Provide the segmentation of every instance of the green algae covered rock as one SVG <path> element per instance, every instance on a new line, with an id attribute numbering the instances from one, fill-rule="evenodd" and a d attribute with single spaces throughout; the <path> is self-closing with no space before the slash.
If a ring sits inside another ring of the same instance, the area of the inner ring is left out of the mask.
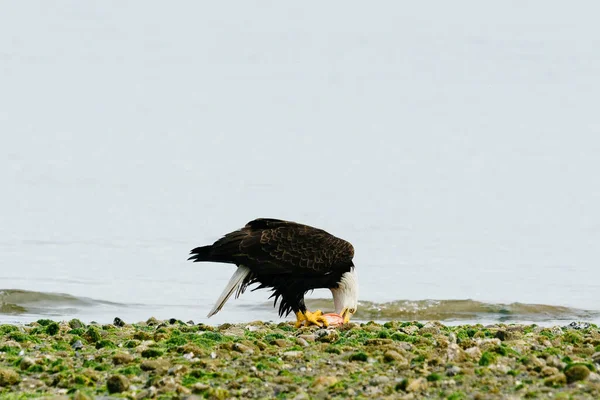
<path id="1" fill-rule="evenodd" d="M 363 398 L 367 399 L 406 398 L 450 399 L 491 398 L 600 398 L 600 379 L 595 366 L 600 358 L 600 331 L 596 325 L 582 325 L 577 329 L 566 327 L 544 327 L 498 324 L 487 326 L 477 325 L 445 326 L 436 322 L 427 323 L 392 321 L 386 323 L 346 324 L 337 329 L 322 329 L 314 327 L 294 328 L 292 323 L 268 323 L 224 324 L 217 327 L 151 319 L 137 324 L 118 323 L 100 325 L 44 320 L 21 326 L 0 325 L 0 398 L 49 398 L 60 396 L 75 398 L 223 398 Z"/>

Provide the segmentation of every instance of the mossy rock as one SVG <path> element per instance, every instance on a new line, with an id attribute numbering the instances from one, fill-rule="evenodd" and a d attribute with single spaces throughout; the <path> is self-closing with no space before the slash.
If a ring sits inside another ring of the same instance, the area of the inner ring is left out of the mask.
<path id="1" fill-rule="evenodd" d="M 21 379 L 18 373 L 11 369 L 6 369 L 2 368 L 1 370 L 0 368 L 0 387 L 6 387 L 14 385 L 20 382 L 22 380 Z"/>
<path id="2" fill-rule="evenodd" d="M 590 369 L 587 364 L 578 363 L 568 365 L 564 371 L 568 384 L 576 381 L 581 381 L 586 380 L 590 373 Z"/>
<path id="3" fill-rule="evenodd" d="M 106 384 L 108 392 L 111 394 L 125 392 L 129 387 L 129 380 L 125 376 L 121 375 L 114 375 L 109 378 L 108 379 Z"/>

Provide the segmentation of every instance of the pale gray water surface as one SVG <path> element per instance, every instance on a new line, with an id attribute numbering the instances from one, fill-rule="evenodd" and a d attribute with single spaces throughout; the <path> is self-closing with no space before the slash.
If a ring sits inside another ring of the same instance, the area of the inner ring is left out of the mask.
<path id="1" fill-rule="evenodd" d="M 391 2 L 270 3 L 260 8 L 250 4 L 133 1 L 118 4 L 66 1 L 59 7 L 42 2 L 7 2 L 0 14 L 0 177 L 0 290 L 27 290 L 45 298 L 43 304 L 21 304 L 28 312 L 0 313 L 0 321 L 22 321 L 44 315 L 110 321 L 115 315 L 131 320 L 174 317 L 201 323 L 233 271 L 234 266 L 186 262 L 188 251 L 261 216 L 289 219 L 321 227 L 354 243 L 362 300 L 382 304 L 397 301 L 458 300 L 473 299 L 471 311 L 481 310 L 480 304 L 537 304 L 569 307 L 572 317 L 599 322 L 595 309 L 600 311 L 600 156 L 600 31 L 598 2 L 571 4 L 555 1 L 491 4 L 461 1 L 414 4 Z M 227 304 L 211 323 L 278 318 L 266 303 L 267 291 L 255 291 Z M 570 314 L 526 313 L 521 320 L 567 320 Z M 56 292 L 77 299 L 65 305 L 43 297 Z M 329 292 L 319 289 L 310 298 L 327 298 Z M 443 309 L 464 306 L 444 301 Z M 497 319 L 495 308 L 487 319 Z M 468 314 L 467 320 L 484 318 Z"/>

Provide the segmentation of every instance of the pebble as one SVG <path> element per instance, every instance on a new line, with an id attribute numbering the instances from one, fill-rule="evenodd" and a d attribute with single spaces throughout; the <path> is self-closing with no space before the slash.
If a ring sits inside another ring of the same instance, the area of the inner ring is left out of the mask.
<path id="1" fill-rule="evenodd" d="M 0 369 L 0 386 L 10 386 L 20 382 L 20 377 L 18 373 L 11 369 Z"/>
<path id="2" fill-rule="evenodd" d="M 250 347 L 246 345 L 239 343 L 234 343 L 233 348 L 233 350 L 239 352 L 239 353 L 250 354 L 254 354 L 254 350 Z"/>
<path id="3" fill-rule="evenodd" d="M 446 375 L 449 376 L 455 376 L 461 373 L 462 372 L 461 368 L 455 365 L 454 365 L 446 368 Z"/>
<path id="4" fill-rule="evenodd" d="M 427 388 L 428 384 L 426 379 L 421 377 L 410 381 L 406 388 L 407 393 L 408 392 L 414 392 L 412 393 L 424 391 Z"/>
<path id="5" fill-rule="evenodd" d="M 584 365 L 578 364 L 572 365 L 564 371 L 568 384 L 577 381 L 582 381 L 586 379 L 590 375 L 590 371 L 588 367 Z"/>
<path id="6" fill-rule="evenodd" d="M 108 378 L 106 385 L 109 393 L 113 394 L 114 393 L 120 393 L 126 391 L 129 387 L 129 383 L 128 379 L 124 376 L 119 374 L 120 375 L 114 375 Z"/>
<path id="7" fill-rule="evenodd" d="M 122 352 L 121 353 L 117 353 L 112 357 L 113 364 L 118 365 L 124 365 L 133 362 L 134 358 L 131 354 Z"/>
<path id="8" fill-rule="evenodd" d="M 303 357 L 303 352 L 301 351 L 288 351 L 283 353 L 283 358 L 287 360 Z"/>

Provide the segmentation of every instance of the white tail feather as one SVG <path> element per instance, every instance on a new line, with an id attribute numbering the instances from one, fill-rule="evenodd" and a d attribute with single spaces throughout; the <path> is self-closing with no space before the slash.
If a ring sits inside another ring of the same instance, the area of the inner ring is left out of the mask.
<path id="1" fill-rule="evenodd" d="M 233 293 L 237 291 L 236 297 L 240 295 L 243 281 L 247 276 L 251 274 L 251 270 L 247 267 L 240 265 L 230 279 L 228 283 L 218 299 L 216 303 L 207 316 L 209 318 L 221 310 L 226 301 L 230 298 Z"/>

